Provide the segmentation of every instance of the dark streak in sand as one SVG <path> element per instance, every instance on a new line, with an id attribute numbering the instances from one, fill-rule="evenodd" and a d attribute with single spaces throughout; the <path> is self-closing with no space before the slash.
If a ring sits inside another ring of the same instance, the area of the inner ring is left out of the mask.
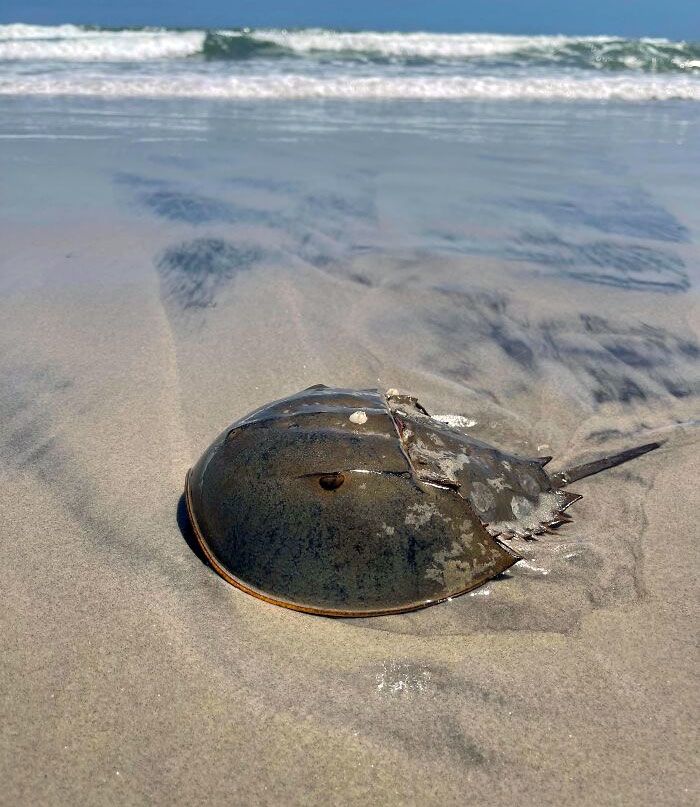
<path id="1" fill-rule="evenodd" d="M 207 197 L 191 194 L 187 194 L 174 190 L 159 190 L 143 194 L 140 198 L 143 203 L 158 215 L 169 220 L 186 222 L 192 224 L 201 224 L 211 222 L 230 222 L 234 220 L 232 208 L 224 202 Z"/>
<path id="2" fill-rule="evenodd" d="M 487 375 L 488 368 L 480 365 L 481 348 L 489 343 L 497 346 L 509 359 L 529 372 L 537 373 L 544 362 L 558 361 L 583 383 L 596 403 L 617 402 L 626 404 L 668 394 L 681 398 L 698 393 L 698 385 L 687 378 L 688 362 L 695 362 L 697 346 L 687 338 L 657 327 L 616 323 L 595 315 L 582 313 L 572 319 L 532 320 L 511 311 L 507 295 L 489 291 L 458 293 L 444 291 L 442 304 L 424 315 L 429 327 L 449 344 L 446 355 L 459 357 L 470 373 L 473 384 Z"/>
<path id="3" fill-rule="evenodd" d="M 244 207 L 225 200 L 179 190 L 153 180 L 142 180 L 137 183 L 133 179 L 128 181 L 130 185 L 158 188 L 147 192 L 142 192 L 138 197 L 139 202 L 160 217 L 175 222 L 181 222 L 197 226 L 210 223 L 247 224 L 266 226 L 286 226 L 286 221 L 284 217 L 276 213 L 250 207 Z"/>
<path id="4" fill-rule="evenodd" d="M 172 246 L 165 250 L 157 260 L 156 265 L 161 275 L 165 296 L 174 301 L 183 309 L 198 308 L 206 308 L 215 305 L 215 299 L 220 290 L 239 273 L 250 270 L 254 263 L 262 258 L 262 251 L 254 246 L 236 245 L 219 238 L 200 238 Z"/>
<path id="5" fill-rule="evenodd" d="M 635 244 L 622 244 L 611 241 L 598 241 L 578 243 L 566 241 L 559 236 L 548 232 L 525 232 L 516 240 L 514 245 L 504 250 L 504 257 L 554 268 L 561 275 L 575 280 L 633 290 L 671 292 L 688 291 L 690 283 L 685 263 L 678 255 L 668 251 Z"/>
<path id="6" fill-rule="evenodd" d="M 606 233 L 667 242 L 690 242 L 689 230 L 669 212 L 659 205 L 645 192 L 624 187 L 608 188 L 603 191 L 599 188 L 573 187 L 570 192 L 572 198 L 555 200 L 527 197 L 514 203 L 518 208 L 535 211 L 556 224 L 568 226 L 583 226 Z"/>

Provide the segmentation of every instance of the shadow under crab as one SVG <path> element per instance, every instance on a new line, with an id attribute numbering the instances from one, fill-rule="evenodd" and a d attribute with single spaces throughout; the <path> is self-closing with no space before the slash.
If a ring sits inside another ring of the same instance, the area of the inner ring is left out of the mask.
<path id="1" fill-rule="evenodd" d="M 416 610 L 464 594 L 507 570 L 522 557 L 503 541 L 511 537 L 532 538 L 571 520 L 566 511 L 581 495 L 563 489 L 571 482 L 613 466 L 658 447 L 655 442 L 551 475 L 544 470 L 551 457 L 524 459 L 506 453 L 434 419 L 414 397 L 369 390 L 338 389 L 319 385 L 262 407 L 233 424 L 217 438 L 187 475 L 185 495 L 188 513 L 199 544 L 214 569 L 231 584 L 263 600 L 300 611 L 333 616 L 369 616 Z"/>

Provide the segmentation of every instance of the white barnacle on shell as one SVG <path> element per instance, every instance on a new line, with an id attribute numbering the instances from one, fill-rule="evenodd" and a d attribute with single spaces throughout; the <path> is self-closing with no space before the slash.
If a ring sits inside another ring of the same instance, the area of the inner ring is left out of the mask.
<path id="1" fill-rule="evenodd" d="M 357 410 L 350 415 L 349 419 L 352 423 L 360 425 L 366 423 L 368 418 L 365 412 L 361 410 Z"/>

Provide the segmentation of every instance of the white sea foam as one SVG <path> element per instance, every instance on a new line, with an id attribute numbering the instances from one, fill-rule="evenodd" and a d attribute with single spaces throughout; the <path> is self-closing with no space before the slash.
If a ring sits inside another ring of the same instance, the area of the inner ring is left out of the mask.
<path id="1" fill-rule="evenodd" d="M 50 26 L 34 25 L 22 23 L 11 23 L 13 24 L 0 25 L 0 41 L 18 39 L 45 39 L 60 38 L 78 36 L 85 33 L 85 29 L 75 25 L 69 24 Z"/>
<path id="2" fill-rule="evenodd" d="M 700 65 L 700 44 L 691 42 L 679 42 L 658 38 L 628 40 L 618 37 L 522 36 L 482 33 L 384 32 L 367 31 L 347 32 L 321 29 L 289 30 L 276 29 L 238 30 L 174 30 L 159 28 L 120 30 L 87 28 L 75 25 L 41 26 L 16 23 L 0 26 L 0 60 L 99 61 L 147 61 L 157 59 L 175 59 L 205 54 L 210 58 L 235 59 L 289 54 L 303 57 L 323 53 L 343 57 L 436 62 L 513 57 L 519 62 L 564 64 L 599 69 L 605 68 L 659 71 L 696 71 Z M 276 46 L 280 52 L 271 53 L 268 46 Z"/>
<path id="3" fill-rule="evenodd" d="M 573 41 L 587 42 L 605 41 L 604 37 L 575 38 L 560 36 L 516 36 L 466 33 L 450 34 L 415 32 L 342 32 L 320 29 L 293 31 L 275 29 L 243 30 L 221 30 L 212 33 L 233 38 L 247 38 L 254 41 L 272 43 L 303 55 L 318 51 L 330 53 L 351 52 L 403 58 L 450 59 L 503 55 L 530 48 L 555 49 Z M 177 57 L 195 54 L 201 50 L 207 33 L 203 30 L 178 31 L 162 29 L 121 30 L 89 29 L 74 25 L 42 26 L 16 23 L 0 27 L 0 59 L 60 59 L 80 61 L 101 60 L 130 60 Z"/>
<path id="4" fill-rule="evenodd" d="M 644 101 L 673 99 L 700 100 L 700 43 L 652 39 L 630 40 L 608 37 L 521 36 L 474 34 L 343 32 L 319 29 L 295 30 L 176 30 L 149 28 L 134 30 L 90 29 L 74 25 L 40 26 L 18 24 L 0 25 L 0 93 L 6 95 L 46 95 L 169 98 L 278 99 L 383 99 L 604 100 Z"/>
<path id="5" fill-rule="evenodd" d="M 77 62 L 102 61 L 143 61 L 188 57 L 201 51 L 205 37 L 205 31 L 173 31 L 153 29 L 126 31 L 87 30 L 73 25 L 50 27 L 14 24 L 0 27 L 0 60 L 68 61 Z"/>
<path id="6" fill-rule="evenodd" d="M 321 99 L 380 100 L 391 99 L 434 100 L 491 99 L 498 100 L 631 101 L 682 99 L 700 101 L 700 82 L 690 77 L 624 76 L 597 76 L 592 78 L 564 77 L 486 77 L 374 76 L 349 78 L 344 76 L 324 78 L 291 73 L 270 75 L 220 75 L 187 73 L 175 75 L 141 75 L 125 76 L 104 74 L 74 75 L 49 74 L 0 77 L 0 95 L 39 95 L 159 98 L 248 99 Z"/>
<path id="7" fill-rule="evenodd" d="M 320 29 L 311 29 L 300 31 L 262 29 L 249 33 L 253 38 L 270 42 L 300 53 L 309 53 L 314 51 L 376 54 L 388 57 L 439 59 L 454 59 L 484 56 L 504 55 L 529 48 L 556 48 L 566 43 L 570 38 L 562 36 L 514 36 L 494 34 L 459 33 L 452 34 L 417 32 L 342 32 Z M 582 39 L 590 41 L 604 38 L 590 37 Z"/>

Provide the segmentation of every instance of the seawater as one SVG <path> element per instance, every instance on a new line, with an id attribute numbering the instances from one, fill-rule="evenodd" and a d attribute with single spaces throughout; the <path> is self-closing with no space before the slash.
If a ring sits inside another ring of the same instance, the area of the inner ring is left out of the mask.
<path id="1" fill-rule="evenodd" d="M 681 99 L 700 101 L 700 43 L 648 38 L 632 40 L 617 37 L 517 36 L 475 33 L 344 32 L 319 29 L 295 30 L 252 30 L 248 29 L 190 30 L 148 29 L 111 30 L 70 25 L 38 26 L 17 23 L 0 26 L 0 94 L 235 99 L 343 98 L 348 99 L 616 100 L 633 101 Z"/>

